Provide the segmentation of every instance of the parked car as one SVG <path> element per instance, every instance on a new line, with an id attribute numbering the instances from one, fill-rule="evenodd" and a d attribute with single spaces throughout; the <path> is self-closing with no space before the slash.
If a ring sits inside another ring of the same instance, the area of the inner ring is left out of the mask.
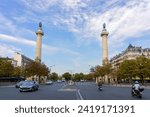
<path id="1" fill-rule="evenodd" d="M 28 91 L 33 91 L 38 90 L 39 86 L 39 84 L 35 81 L 26 81 L 24 82 L 23 82 L 22 86 L 21 84 L 19 90 L 21 91 L 19 92 Z"/>
<path id="2" fill-rule="evenodd" d="M 26 81 L 22 81 L 18 82 L 15 86 L 16 88 L 20 88 L 20 86 Z"/>
<path id="3" fill-rule="evenodd" d="M 61 80 L 57 80 L 58 84 L 59 83 L 63 82 Z"/>
<path id="4" fill-rule="evenodd" d="M 65 82 L 67 80 L 63 79 L 62 78 L 62 82 Z"/>
<path id="5" fill-rule="evenodd" d="M 81 79 L 80 82 L 84 82 L 86 80 Z"/>
<path id="6" fill-rule="evenodd" d="M 49 80 L 45 82 L 46 85 L 50 85 L 53 84 L 53 81 Z"/>

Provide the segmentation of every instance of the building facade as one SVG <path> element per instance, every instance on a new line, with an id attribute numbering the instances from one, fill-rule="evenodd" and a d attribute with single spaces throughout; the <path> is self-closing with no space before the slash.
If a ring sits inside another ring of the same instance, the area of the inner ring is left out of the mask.
<path id="1" fill-rule="evenodd" d="M 145 48 L 133 46 L 134 45 L 129 44 L 129 45 L 126 50 L 110 59 L 110 63 L 111 63 L 113 68 L 115 68 L 119 66 L 120 64 L 121 63 L 125 60 L 130 60 L 135 59 L 140 56 L 145 56 L 146 58 L 150 58 L 150 48 Z"/>
<path id="2" fill-rule="evenodd" d="M 24 67 L 26 65 L 30 62 L 34 61 L 33 60 L 29 58 L 24 55 L 21 54 L 17 52 L 15 52 L 14 55 L 14 61 L 17 61 L 17 65 L 16 66 Z"/>
<path id="3" fill-rule="evenodd" d="M 10 62 L 11 62 L 11 64 L 15 67 L 17 67 L 17 61 L 12 58 L 6 57 L 0 57 L 1 60 L 6 60 Z"/>

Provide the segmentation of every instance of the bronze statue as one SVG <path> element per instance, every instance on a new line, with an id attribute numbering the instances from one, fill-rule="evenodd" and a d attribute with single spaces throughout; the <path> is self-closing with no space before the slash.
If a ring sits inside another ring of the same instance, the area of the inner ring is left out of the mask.
<path id="1" fill-rule="evenodd" d="M 106 24 L 104 22 L 103 27 L 103 29 L 106 29 Z"/>
<path id="2" fill-rule="evenodd" d="M 42 27 L 42 23 L 40 22 L 39 22 L 39 27 L 43 28 Z"/>

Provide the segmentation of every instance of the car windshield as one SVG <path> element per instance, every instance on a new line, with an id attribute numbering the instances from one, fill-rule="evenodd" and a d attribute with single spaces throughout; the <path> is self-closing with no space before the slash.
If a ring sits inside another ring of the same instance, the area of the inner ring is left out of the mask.
<path id="1" fill-rule="evenodd" d="M 24 82 L 23 85 L 33 85 L 34 83 L 35 82 L 31 82 L 27 81 L 28 82 Z"/>

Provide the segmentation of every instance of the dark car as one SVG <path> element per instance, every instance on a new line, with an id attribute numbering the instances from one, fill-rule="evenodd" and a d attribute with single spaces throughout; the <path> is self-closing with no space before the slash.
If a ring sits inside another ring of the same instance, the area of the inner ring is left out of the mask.
<path id="1" fill-rule="evenodd" d="M 26 81 L 21 81 L 17 83 L 15 87 L 17 88 L 21 88 L 19 87 Z"/>
<path id="2" fill-rule="evenodd" d="M 21 91 L 19 92 L 28 91 L 34 91 L 38 90 L 39 86 L 37 82 L 35 81 L 26 81 L 24 82 L 23 82 L 22 86 L 21 84 L 19 90 Z"/>

